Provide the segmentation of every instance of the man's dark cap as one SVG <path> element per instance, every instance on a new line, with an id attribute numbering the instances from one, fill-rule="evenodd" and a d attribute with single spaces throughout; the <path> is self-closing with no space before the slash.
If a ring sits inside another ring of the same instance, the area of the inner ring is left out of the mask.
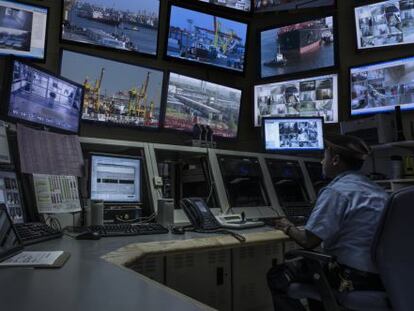
<path id="1" fill-rule="evenodd" d="M 359 138 L 354 136 L 333 134 L 325 136 L 325 142 L 326 146 L 332 149 L 335 153 L 346 156 L 346 157 L 353 158 L 361 160 L 365 160 L 369 156 L 371 149 L 363 140 Z"/>

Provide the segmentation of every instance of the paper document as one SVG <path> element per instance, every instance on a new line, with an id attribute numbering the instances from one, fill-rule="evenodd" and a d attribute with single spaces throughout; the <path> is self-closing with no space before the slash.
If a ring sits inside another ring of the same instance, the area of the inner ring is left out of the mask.
<path id="1" fill-rule="evenodd" d="M 47 174 L 73 176 L 83 177 L 83 157 L 79 137 L 75 135 L 66 135 L 37 130 L 32 129 L 17 123 L 17 135 L 19 152 L 20 156 L 21 172 L 29 174 Z"/>
<path id="2" fill-rule="evenodd" d="M 5 163 L 10 164 L 11 162 L 9 148 L 8 140 L 7 136 L 7 132 L 6 128 L 4 124 L 0 122 L 0 163 Z"/>
<path id="3" fill-rule="evenodd" d="M 61 251 L 39 252 L 33 251 L 34 252 L 24 251 L 15 256 L 12 257 L 0 263 L 0 266 L 22 266 L 53 265 L 58 258 L 65 252 Z"/>

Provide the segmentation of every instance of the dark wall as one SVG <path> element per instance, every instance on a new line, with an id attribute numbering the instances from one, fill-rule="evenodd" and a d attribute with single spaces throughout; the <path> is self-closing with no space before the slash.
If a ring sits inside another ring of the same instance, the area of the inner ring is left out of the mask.
<path id="1" fill-rule="evenodd" d="M 259 57 L 256 32 L 258 28 L 294 22 L 301 19 L 329 13 L 320 9 L 292 13 L 286 12 L 278 14 L 262 14 L 246 18 L 250 23 L 246 75 L 244 76 L 193 65 L 182 64 L 164 60 L 163 56 L 166 31 L 168 0 L 160 0 L 161 9 L 160 24 L 160 36 L 157 58 L 152 58 L 91 48 L 87 46 L 75 46 L 68 44 L 61 44 L 59 40 L 61 9 L 61 0 L 49 0 L 37 1 L 33 0 L 28 2 L 41 4 L 50 7 L 47 57 L 45 65 L 50 71 L 58 72 L 60 48 L 69 48 L 82 52 L 86 52 L 116 60 L 126 61 L 136 64 L 141 64 L 165 70 L 170 70 L 192 75 L 205 79 L 243 89 L 244 93 L 241 106 L 239 137 L 237 141 L 225 142 L 219 142 L 219 148 L 241 150 L 260 151 L 260 129 L 253 126 L 253 85 L 257 80 L 257 61 Z M 356 53 L 353 12 L 353 4 L 363 1 L 343 0 L 338 0 L 338 9 L 332 13 L 337 16 L 339 43 L 339 65 L 338 69 L 339 77 L 339 116 L 340 120 L 348 119 L 349 92 L 348 73 L 348 68 L 355 65 L 406 56 L 414 54 L 412 47 L 406 46 L 395 47 L 387 49 L 360 53 Z M 156 132 L 100 126 L 82 123 L 81 135 L 85 136 L 175 144 L 185 144 L 191 137 L 181 133 L 173 133 L 160 130 Z M 404 114 L 404 123 L 408 131 L 410 121 L 414 120 L 414 113 Z M 338 125 L 327 125 L 326 130 L 333 131 L 338 130 Z M 233 14 L 243 18 L 243 14 L 230 13 L 229 18 Z M 218 12 L 222 12 L 221 7 L 215 7 Z M 191 1 L 183 0 L 184 4 Z"/>

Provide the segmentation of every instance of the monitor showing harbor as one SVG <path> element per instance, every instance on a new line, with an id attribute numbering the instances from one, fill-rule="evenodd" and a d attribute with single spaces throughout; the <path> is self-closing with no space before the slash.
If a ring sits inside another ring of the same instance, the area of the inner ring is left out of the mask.
<path id="1" fill-rule="evenodd" d="M 163 72 L 130 64 L 118 62 L 74 52 L 67 50 L 62 50 L 61 71 L 62 76 L 77 82 L 83 84 L 85 91 L 82 119 L 97 122 L 121 126 L 125 126 L 155 128 L 159 127 L 160 107 L 163 79 Z"/>
<path id="2" fill-rule="evenodd" d="M 245 49 L 247 29 L 247 24 L 191 10 L 173 5 L 171 7 L 169 29 L 167 45 L 167 56 L 181 59 L 192 62 L 205 64 L 228 69 L 241 72 L 244 72 Z"/>
<path id="3" fill-rule="evenodd" d="M 294 10 L 311 8 L 326 7 L 333 7 L 335 4 L 335 0 L 254 0 L 255 6 L 254 8 L 255 12 L 262 12 L 281 11 Z"/>
<path id="4" fill-rule="evenodd" d="M 225 7 L 242 11 L 249 12 L 251 9 L 251 0 L 197 0 L 199 1 L 208 3 Z"/>
<path id="5" fill-rule="evenodd" d="M 261 46 L 261 56 L 260 65 L 262 78 L 277 76 L 335 66 L 335 39 L 333 25 L 333 17 L 329 16 L 322 18 L 262 31 L 260 34 Z"/>
<path id="6" fill-rule="evenodd" d="M 64 0 L 63 10 L 62 31 L 62 39 L 65 40 L 130 51 L 154 55 L 156 55 L 157 51 L 158 26 L 159 22 L 159 0 L 140 0 L 136 1 L 124 0 L 84 0 L 80 1 L 72 0 Z"/>

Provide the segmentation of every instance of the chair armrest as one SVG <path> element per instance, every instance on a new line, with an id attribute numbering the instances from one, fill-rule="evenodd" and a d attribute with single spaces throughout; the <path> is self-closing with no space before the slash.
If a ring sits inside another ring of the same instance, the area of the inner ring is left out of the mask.
<path id="1" fill-rule="evenodd" d="M 298 257 L 302 257 L 307 259 L 316 261 L 323 264 L 327 264 L 335 261 L 335 257 L 323 253 L 307 250 L 301 249 L 297 249 L 299 250 L 292 250 L 285 254 L 285 258 L 288 259 L 293 259 Z"/>

